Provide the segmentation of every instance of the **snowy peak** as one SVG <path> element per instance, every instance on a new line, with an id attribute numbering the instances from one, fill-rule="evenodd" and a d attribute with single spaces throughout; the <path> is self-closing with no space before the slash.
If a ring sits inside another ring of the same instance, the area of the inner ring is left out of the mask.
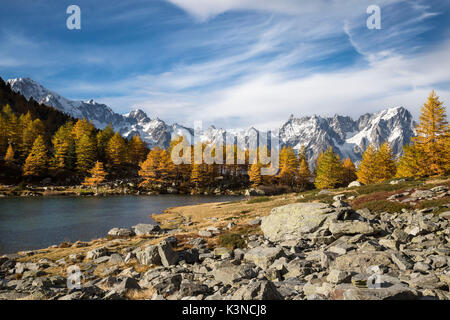
<path id="1" fill-rule="evenodd" d="M 150 119 L 144 111 L 140 109 L 136 109 L 125 115 L 126 118 L 131 119 L 135 119 L 137 123 L 142 123 L 149 122 L 150 120 Z"/>
<path id="2" fill-rule="evenodd" d="M 331 118 L 324 118 L 315 115 L 310 117 L 295 118 L 291 118 L 282 126 L 280 131 L 282 140 L 285 144 L 298 149 L 303 146 L 307 146 L 307 154 L 314 163 L 320 153 L 331 146 L 339 153 L 342 158 L 350 157 L 353 161 L 357 162 L 361 160 L 362 154 L 366 147 L 371 143 L 378 147 L 383 143 L 387 141 L 397 156 L 401 154 L 403 145 L 409 143 L 410 139 L 415 135 L 413 118 L 409 111 L 402 107 L 391 108 L 372 114 L 366 114 L 362 116 L 356 121 L 350 117 L 337 115 Z"/>

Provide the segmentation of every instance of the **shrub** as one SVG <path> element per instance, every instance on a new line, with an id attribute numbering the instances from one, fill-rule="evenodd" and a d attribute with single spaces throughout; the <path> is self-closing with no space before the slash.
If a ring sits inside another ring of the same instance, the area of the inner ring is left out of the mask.
<path id="1" fill-rule="evenodd" d="M 271 200 L 269 197 L 256 197 L 258 198 L 251 199 L 246 202 L 249 204 L 253 204 L 258 203 L 267 202 Z"/>
<path id="2" fill-rule="evenodd" d="M 245 240 L 242 238 L 240 234 L 236 233 L 227 233 L 219 236 L 218 243 L 219 241 L 220 246 L 228 248 L 234 250 L 232 249 L 241 248 L 245 248 L 246 244 L 245 245 Z"/>

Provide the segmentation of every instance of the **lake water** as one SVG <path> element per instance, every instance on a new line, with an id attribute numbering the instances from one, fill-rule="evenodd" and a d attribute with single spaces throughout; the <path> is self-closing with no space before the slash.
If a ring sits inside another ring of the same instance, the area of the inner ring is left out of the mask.
<path id="1" fill-rule="evenodd" d="M 130 227 L 139 223 L 154 223 L 150 216 L 155 213 L 161 213 L 165 208 L 211 202 L 217 202 L 239 200 L 241 197 L 227 196 L 195 196 L 173 195 L 160 195 L 158 196 L 122 196 L 100 197 L 49 197 L 27 198 L 6 198 L 0 199 L 0 254 L 13 253 L 23 250 L 30 250 L 43 248 L 66 241 L 74 242 L 78 240 L 87 241 L 98 238 L 105 237 L 110 229 L 114 227 Z"/>

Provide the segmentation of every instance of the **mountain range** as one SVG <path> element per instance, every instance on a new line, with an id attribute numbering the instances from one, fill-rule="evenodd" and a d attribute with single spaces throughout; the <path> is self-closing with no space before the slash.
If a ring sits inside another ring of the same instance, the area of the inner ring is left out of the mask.
<path id="1" fill-rule="evenodd" d="M 309 162 L 314 163 L 321 151 L 325 150 L 331 146 L 339 153 L 342 158 L 350 157 L 354 162 L 360 162 L 363 151 L 372 142 L 376 147 L 387 141 L 397 157 L 401 154 L 403 145 L 407 144 L 415 134 L 415 124 L 411 113 L 403 107 L 393 107 L 371 114 L 367 113 L 355 120 L 348 116 L 321 117 L 316 115 L 303 117 L 295 117 L 291 115 L 287 121 L 278 128 L 282 145 L 292 146 L 295 150 L 305 145 Z M 193 134 L 193 129 L 175 123 L 170 125 L 158 118 L 150 119 L 144 111 L 137 109 L 122 115 L 115 112 L 106 105 L 92 101 L 70 100 L 46 88 L 37 82 L 29 78 L 19 78 L 7 80 L 12 90 L 21 94 L 27 99 L 31 98 L 38 102 L 55 108 L 75 118 L 85 118 L 89 120 L 99 129 L 106 127 L 109 123 L 127 139 L 138 133 L 151 149 L 156 146 L 165 148 L 169 145 L 172 135 Z M 202 131 L 201 141 L 213 141 L 225 134 L 225 130 L 212 126 Z M 260 132 L 253 127 L 247 130 L 231 132 L 247 142 L 251 133 Z"/>

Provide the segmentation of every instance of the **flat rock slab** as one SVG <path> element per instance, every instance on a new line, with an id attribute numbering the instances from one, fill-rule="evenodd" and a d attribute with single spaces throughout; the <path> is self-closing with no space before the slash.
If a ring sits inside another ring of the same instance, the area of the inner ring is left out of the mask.
<path id="1" fill-rule="evenodd" d="M 338 292 L 341 289 L 335 289 L 333 296 L 338 296 L 344 300 L 415 300 L 419 298 L 417 292 L 411 289 L 405 285 L 396 284 L 392 286 L 387 288 L 369 289 L 371 288 L 351 288 L 343 290 L 340 295 Z"/>
<path id="2" fill-rule="evenodd" d="M 374 265 L 382 265 L 387 266 L 392 265 L 390 254 L 385 252 L 379 251 L 375 251 L 371 252 L 366 252 L 348 253 L 344 255 L 337 257 L 333 264 L 333 268 L 344 271 L 362 273 L 366 272 L 367 268 Z"/>
<path id="3" fill-rule="evenodd" d="M 160 230 L 160 226 L 159 225 L 147 224 L 138 224 L 132 227 L 136 235 L 147 235 Z"/>
<path id="4" fill-rule="evenodd" d="M 252 262 L 263 269 L 267 268 L 277 259 L 285 255 L 281 247 L 270 248 L 262 247 L 256 247 L 246 252 L 244 256 L 244 260 Z"/>
<path id="5" fill-rule="evenodd" d="M 328 204 L 320 203 L 296 203 L 274 208 L 273 208 L 270 214 L 262 219 L 261 227 L 265 237 L 272 241 L 280 241 L 301 238 L 302 235 L 314 232 L 321 226 L 328 216 L 327 213 L 334 211 Z"/>
<path id="6" fill-rule="evenodd" d="M 253 278 L 257 276 L 256 272 L 253 269 L 254 265 L 248 264 L 235 265 L 229 262 L 223 262 L 217 265 L 216 265 L 212 273 L 216 281 L 222 282 L 224 284 L 231 284 L 238 281 L 242 279 L 249 279 Z"/>
<path id="7" fill-rule="evenodd" d="M 109 236 L 118 237 L 130 237 L 135 235 L 134 231 L 130 229 L 126 228 L 114 228 L 110 230 L 109 230 L 108 234 Z"/>
<path id="8" fill-rule="evenodd" d="M 363 222 L 359 221 L 347 221 L 344 222 L 331 223 L 329 227 L 330 231 L 333 235 L 338 237 L 344 235 L 354 235 L 359 234 L 370 235 L 375 233 L 375 229 L 368 223 Z"/>

